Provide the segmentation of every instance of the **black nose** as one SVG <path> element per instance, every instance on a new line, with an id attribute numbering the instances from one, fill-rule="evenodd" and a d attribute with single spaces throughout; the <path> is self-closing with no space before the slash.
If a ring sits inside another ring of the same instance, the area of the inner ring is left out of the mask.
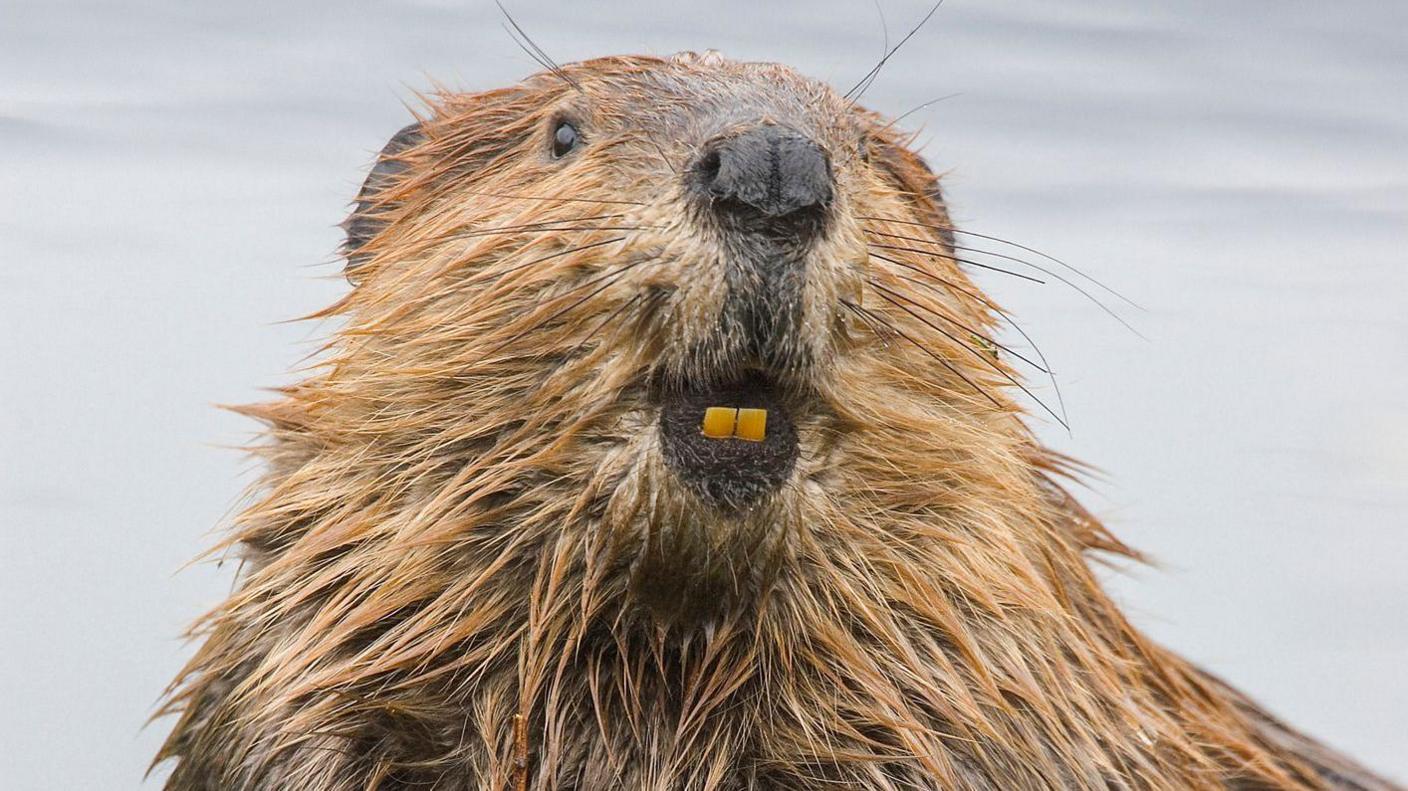
<path id="1" fill-rule="evenodd" d="M 716 210 L 765 222 L 784 218 L 795 219 L 797 215 L 820 215 L 832 198 L 833 190 L 830 166 L 825 155 L 818 145 L 796 131 L 772 125 L 762 125 L 738 135 L 721 138 L 708 144 L 695 169 L 696 176 Z"/>

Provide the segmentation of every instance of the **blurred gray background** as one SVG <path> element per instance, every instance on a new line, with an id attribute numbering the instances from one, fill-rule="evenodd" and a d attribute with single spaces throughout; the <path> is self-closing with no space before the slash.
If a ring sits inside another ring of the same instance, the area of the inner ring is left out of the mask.
<path id="1" fill-rule="evenodd" d="M 1149 340 L 1141 340 L 1068 289 L 979 274 L 977 279 L 1019 315 L 1059 372 L 1074 431 L 1043 422 L 1044 439 L 1108 472 L 1084 498 L 1125 539 L 1163 563 L 1109 575 L 1116 596 L 1151 634 L 1242 686 L 1286 718 L 1401 779 L 1408 779 L 1408 535 L 1408 12 L 1408 2 L 1306 0 L 950 0 L 866 93 L 866 104 L 893 115 L 945 94 L 960 94 L 905 119 L 946 179 L 955 217 L 969 228 L 1026 242 L 1075 263 L 1143 304 L 1122 312 Z M 340 219 L 376 149 L 409 118 L 403 104 L 434 79 L 470 91 L 503 85 L 537 69 L 503 31 L 490 2 L 107 2 L 0 0 L 0 690 L 0 786 L 11 790 L 134 788 L 169 724 L 142 725 L 186 654 L 181 629 L 229 590 L 231 567 L 181 566 L 206 547 L 251 473 L 237 451 L 254 426 L 212 405 L 257 400 L 308 353 L 325 327 L 277 323 L 326 305 L 344 291 L 334 256 Z M 882 50 L 881 20 L 871 1 L 567 3 L 511 1 L 517 19 L 555 59 L 716 47 L 737 58 L 785 61 L 844 90 L 869 69 Z M 927 2 L 881 0 L 893 41 L 926 12 Z"/>

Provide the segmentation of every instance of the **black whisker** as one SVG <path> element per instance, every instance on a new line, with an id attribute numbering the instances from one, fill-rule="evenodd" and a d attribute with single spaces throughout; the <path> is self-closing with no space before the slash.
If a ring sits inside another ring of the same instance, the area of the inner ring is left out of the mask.
<path id="1" fill-rule="evenodd" d="M 556 232 L 579 232 L 597 230 L 635 230 L 650 229 L 651 226 L 576 225 L 568 225 L 568 223 L 590 222 L 595 218 L 568 219 L 481 228 L 459 229 L 423 238 L 417 241 L 424 242 L 439 241 L 521 233 L 526 234 Z"/>
<path id="2" fill-rule="evenodd" d="M 518 339 L 527 332 L 547 325 L 613 285 L 628 271 L 642 264 L 662 260 L 655 257 L 649 257 L 625 264 L 615 269 L 589 279 L 535 307 L 534 312 L 544 307 L 549 306 L 571 296 L 592 285 L 606 281 L 600 286 L 568 305 L 535 322 L 529 327 L 489 349 L 486 354 L 496 352 L 506 344 Z"/>
<path id="3" fill-rule="evenodd" d="M 624 302 L 617 308 L 607 315 L 587 333 L 583 337 L 568 354 L 568 358 L 575 358 L 587 342 L 595 338 L 605 326 L 627 310 L 645 295 L 638 293 L 630 299 Z"/>
<path id="4" fill-rule="evenodd" d="M 893 328 L 887 324 L 881 324 L 877 325 L 872 317 L 859 310 L 857 306 L 844 299 L 840 302 L 854 313 L 878 336 L 882 336 L 887 335 L 893 338 L 896 334 Z M 883 341 L 888 344 L 888 338 Z"/>
<path id="5" fill-rule="evenodd" d="M 673 173 L 678 176 L 680 173 L 656 141 L 650 138 L 645 139 L 653 146 L 660 158 Z"/>
<path id="6" fill-rule="evenodd" d="M 889 328 L 892 332 L 908 341 L 920 350 L 937 361 L 952 373 L 961 379 L 1000 410 L 1004 406 L 989 393 L 945 359 L 922 344 L 892 324 L 875 315 L 874 312 L 843 299 L 840 303 L 853 311 L 868 314 Z"/>
<path id="7" fill-rule="evenodd" d="M 552 63 L 540 55 L 531 47 L 529 42 L 526 42 L 520 38 L 520 34 L 509 24 L 501 24 L 501 28 L 507 33 L 518 47 L 541 67 L 562 78 L 562 77 Z"/>
<path id="8" fill-rule="evenodd" d="M 1049 407 L 1028 388 L 1006 371 L 995 361 L 980 351 L 973 348 L 962 340 L 900 303 L 902 301 L 946 320 L 948 317 L 880 284 L 872 279 L 869 284 L 881 293 L 881 297 L 926 325 L 953 341 L 990 367 L 1005 379 L 1031 398 L 1065 428 L 1070 430 L 1066 420 Z"/>
<path id="9" fill-rule="evenodd" d="M 1026 363 L 1033 368 L 1044 374 L 1051 374 L 1047 367 L 1032 360 L 1019 352 L 947 315 L 933 310 L 925 306 L 925 310 L 932 313 L 947 322 L 967 332 L 975 338 Z M 944 296 L 943 292 L 932 285 L 908 276 L 895 273 L 894 277 L 929 288 L 935 293 Z M 870 279 L 869 283 L 876 284 L 876 280 Z M 912 304 L 917 304 L 907 298 Z"/>
<path id="10" fill-rule="evenodd" d="M 880 128 L 876 134 L 883 133 L 896 126 L 906 118 L 916 113 L 936 104 L 950 99 L 959 97 L 963 93 L 951 93 L 925 102 L 918 105 L 896 117 L 884 126 Z"/>
<path id="11" fill-rule="evenodd" d="M 486 270 L 484 275 L 497 274 L 496 283 L 501 282 L 507 276 L 529 266 L 578 252 L 623 241 L 628 237 L 616 237 L 610 239 L 602 240 L 566 249 L 524 262 L 517 264 L 505 270 L 496 273 L 491 270 Z M 472 278 L 471 282 L 476 278 Z"/>
<path id="12" fill-rule="evenodd" d="M 526 54 L 540 66 L 556 74 L 556 72 L 549 63 L 536 54 L 527 44 L 522 41 L 509 24 L 501 24 L 501 28 L 510 35 L 511 40 Z"/>
<path id="13" fill-rule="evenodd" d="M 420 237 L 408 242 L 411 246 L 410 250 L 419 250 L 440 242 L 476 238 L 484 238 L 500 235 L 520 234 L 524 235 L 598 231 L 625 231 L 662 230 L 657 226 L 597 225 L 565 225 L 599 218 L 587 217 L 545 221 L 468 230 L 464 229 L 456 229 L 428 236 Z M 600 217 L 620 217 L 625 215 L 603 215 Z"/>
<path id="14" fill-rule="evenodd" d="M 953 247 L 958 250 L 986 255 L 1024 265 L 1056 279 L 1074 290 L 1141 339 L 1149 340 L 1115 311 L 1080 285 L 1049 268 L 1009 255 L 955 244 Z M 945 254 L 919 249 L 870 243 L 871 245 L 889 249 L 902 250 L 958 261 L 982 268 L 995 268 L 966 259 L 961 259 Z M 867 229 L 867 233 L 893 237 L 897 235 Z M 942 230 L 941 226 L 935 226 L 897 221 L 906 224 L 910 224 Z M 1016 274 L 998 267 L 997 271 Z M 939 242 L 919 239 L 933 245 Z"/>
<path id="15" fill-rule="evenodd" d="M 528 54 L 541 65 L 548 69 L 579 92 L 583 91 L 581 85 L 571 78 L 562 67 L 542 50 L 520 26 L 499 0 L 495 0 L 496 5 L 512 27 L 522 39 L 514 38 L 515 42 Z"/>
<path id="16" fill-rule="evenodd" d="M 890 222 L 897 224 L 929 228 L 933 230 L 964 235 L 996 242 L 1033 254 L 1065 268 L 1134 308 L 1144 310 L 1140 305 L 1118 291 L 1067 262 L 1034 248 L 999 237 L 957 228 L 913 221 L 907 221 L 884 217 L 870 217 L 862 216 L 857 219 Z"/>
<path id="17" fill-rule="evenodd" d="M 550 202 L 554 201 L 641 206 L 648 205 L 643 202 L 621 200 L 582 198 L 563 196 L 530 196 L 470 191 L 463 191 L 462 194 L 474 195 L 514 200 L 533 200 Z"/>
<path id="18" fill-rule="evenodd" d="M 466 232 L 466 236 L 485 236 L 499 234 L 522 233 L 573 232 L 598 231 L 627 231 L 650 230 L 662 230 L 661 226 L 638 225 L 632 226 L 600 225 L 582 225 L 578 226 L 558 226 L 538 228 L 500 228 Z"/>
<path id="19" fill-rule="evenodd" d="M 888 262 L 935 280 L 939 283 L 975 299 L 1000 316 L 1027 341 L 1043 364 L 1048 374 L 1060 408 L 1063 415 L 1067 415 L 1064 399 L 1054 372 L 1040 347 L 1020 325 L 1007 312 L 980 293 L 921 268 L 902 261 L 872 252 L 869 256 Z M 915 241 L 930 241 L 916 238 Z M 889 236 L 894 234 L 883 234 Z"/>
<path id="20" fill-rule="evenodd" d="M 1045 281 L 1038 278 L 1010 270 L 938 252 L 883 244 L 868 241 L 868 246 L 883 249 L 912 252 L 940 259 L 949 260 L 977 268 L 1005 274 L 1035 283 L 1044 285 Z M 870 254 L 885 260 L 892 261 L 894 260 L 875 253 Z"/>
<path id="21" fill-rule="evenodd" d="M 1033 268 L 1075 287 L 1060 276 L 1041 266 L 1019 258 L 990 251 L 953 244 L 953 248 L 957 250 L 992 256 Z M 929 249 L 871 243 L 874 246 L 895 250 L 913 252 L 971 264 L 976 263 L 969 259 L 956 257 L 942 252 Z M 871 235 L 938 246 L 942 243 L 933 239 L 889 233 L 866 228 L 866 233 Z"/>
<path id="22" fill-rule="evenodd" d="M 473 231 L 464 231 L 457 234 L 441 237 L 447 239 L 462 239 L 500 235 L 523 234 L 542 234 L 554 232 L 623 231 L 662 230 L 661 226 L 653 226 L 583 225 L 581 226 L 559 226 L 536 228 L 529 227 L 484 229 Z"/>
<path id="23" fill-rule="evenodd" d="M 954 249 L 982 255 L 986 255 L 1024 265 L 1050 276 L 1073 289 L 1140 338 L 1145 340 L 1149 340 L 1111 308 L 1077 283 L 1050 269 L 1016 257 L 1004 254 L 961 245 L 953 244 Z"/>
<path id="24" fill-rule="evenodd" d="M 1047 374 L 1058 402 L 1058 407 L 1064 417 L 1069 418 L 1057 377 L 1039 345 L 1034 340 L 1009 313 L 979 293 L 963 286 L 908 264 L 898 263 L 903 267 L 927 276 L 947 287 L 974 299 L 996 314 L 1025 340 L 1042 364 L 1038 365 L 1019 353 L 990 339 L 986 339 L 1002 350 L 1006 351 Z M 890 273 L 895 276 L 928 289 L 944 297 L 944 293 L 936 285 L 897 273 Z"/>
<path id="25" fill-rule="evenodd" d="M 874 0 L 874 5 L 881 23 L 883 40 L 882 47 L 882 58 L 888 53 L 890 45 L 890 39 L 888 25 L 880 0 Z"/>
<path id="26" fill-rule="evenodd" d="M 925 26 L 929 20 L 943 4 L 944 0 L 938 0 L 918 23 L 896 44 L 886 52 L 873 68 L 843 95 L 849 106 L 853 106 L 861 97 L 874 81 L 891 57 Z"/>
<path id="27" fill-rule="evenodd" d="M 511 225 L 493 226 L 481 230 L 491 231 L 496 230 L 513 230 L 523 228 L 533 228 L 542 226 L 557 225 L 565 223 L 579 223 L 592 222 L 622 218 L 627 216 L 623 213 L 617 212 L 613 213 L 551 220 L 543 220 Z"/>
<path id="28" fill-rule="evenodd" d="M 1010 246 L 1023 251 L 1031 253 L 1063 267 L 1129 305 L 1140 310 L 1144 308 L 1120 292 L 1072 265 L 1053 256 L 1031 247 L 998 237 L 967 230 L 952 229 L 952 232 L 996 242 Z"/>

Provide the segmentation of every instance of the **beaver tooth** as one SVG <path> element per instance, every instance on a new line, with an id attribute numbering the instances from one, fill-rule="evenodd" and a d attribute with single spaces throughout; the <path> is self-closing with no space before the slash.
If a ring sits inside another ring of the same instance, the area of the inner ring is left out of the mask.
<path id="1" fill-rule="evenodd" d="M 767 409 L 750 409 L 746 408 L 738 410 L 737 422 L 734 434 L 737 438 L 749 441 L 760 442 L 766 438 Z"/>
<path id="2" fill-rule="evenodd" d="M 708 407 L 704 415 L 701 427 L 701 431 L 704 436 L 714 439 L 723 439 L 733 437 L 739 410 L 728 407 Z"/>

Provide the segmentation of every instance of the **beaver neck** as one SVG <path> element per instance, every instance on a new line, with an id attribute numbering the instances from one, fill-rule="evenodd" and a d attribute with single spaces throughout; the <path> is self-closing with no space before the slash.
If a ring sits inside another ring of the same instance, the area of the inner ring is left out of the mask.
<path id="1" fill-rule="evenodd" d="M 1004 572 L 1062 603 L 1056 608 L 1035 607 L 1031 590 L 973 589 L 941 571 L 954 557 L 903 558 L 882 540 L 868 552 L 837 553 L 824 545 L 803 553 L 751 609 L 679 628 L 627 612 L 590 624 L 571 612 L 525 621 L 515 667 L 471 704 L 471 710 L 502 712 L 477 723 L 481 729 L 501 729 L 510 708 L 496 698 L 513 686 L 517 697 L 510 712 L 525 721 L 533 788 L 774 788 L 805 789 L 1224 788 L 1229 757 L 1244 747 L 1236 775 L 1298 787 L 1281 768 L 1258 754 L 1244 723 L 1209 696 L 1193 669 L 1142 640 L 1098 591 L 1083 562 L 1055 551 L 1020 562 L 989 557 L 967 559 L 1005 563 Z M 513 774 L 508 756 L 486 756 L 488 775 Z M 528 612 L 546 614 L 554 608 L 540 598 Z"/>

